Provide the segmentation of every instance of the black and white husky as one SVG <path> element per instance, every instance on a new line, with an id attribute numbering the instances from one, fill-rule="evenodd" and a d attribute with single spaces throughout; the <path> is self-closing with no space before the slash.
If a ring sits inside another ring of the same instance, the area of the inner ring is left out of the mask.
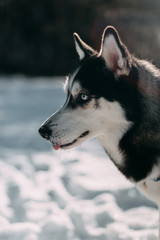
<path id="1" fill-rule="evenodd" d="M 65 88 L 67 95 L 67 99 L 63 107 L 57 112 L 44 122 L 39 131 L 42 136 L 51 142 L 55 149 L 69 149 L 77 146 L 89 139 L 96 137 L 99 141 L 119 170 L 129 179 L 137 184 L 138 188 L 160 206 L 160 71 L 147 61 L 140 60 L 131 55 L 126 47 L 122 42 L 115 28 L 110 26 L 105 29 L 103 34 L 100 52 L 97 52 L 82 41 L 78 34 L 74 34 L 75 45 L 80 59 L 79 65 L 70 75 L 66 81 Z"/>

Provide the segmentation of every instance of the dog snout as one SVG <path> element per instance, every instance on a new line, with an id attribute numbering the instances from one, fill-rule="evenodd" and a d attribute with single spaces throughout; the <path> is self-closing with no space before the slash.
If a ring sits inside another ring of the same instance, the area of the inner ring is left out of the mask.
<path id="1" fill-rule="evenodd" d="M 44 138 L 48 140 L 50 139 L 50 136 L 52 131 L 48 125 L 43 125 L 38 129 L 40 130 L 38 130 L 40 135 Z"/>

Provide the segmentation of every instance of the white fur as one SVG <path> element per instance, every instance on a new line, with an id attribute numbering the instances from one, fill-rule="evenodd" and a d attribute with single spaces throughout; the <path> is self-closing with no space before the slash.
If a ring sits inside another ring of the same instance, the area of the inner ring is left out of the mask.
<path id="1" fill-rule="evenodd" d="M 80 47 L 76 40 L 75 39 L 75 44 L 76 50 L 79 56 L 80 60 L 81 60 L 85 57 L 85 53 L 84 52 Z"/>
<path id="2" fill-rule="evenodd" d="M 124 155 L 119 149 L 119 141 L 130 127 L 132 123 L 126 120 L 124 112 L 121 106 L 118 102 L 110 102 L 103 98 L 98 99 L 98 107 L 95 107 L 95 100 L 93 99 L 88 103 L 84 107 L 80 106 L 73 109 L 67 106 L 71 98 L 68 98 L 68 100 L 63 107 L 47 120 L 45 123 L 49 125 L 52 131 L 52 136 L 49 136 L 52 143 L 61 147 L 68 149 L 77 146 L 91 138 L 97 137 L 102 145 L 106 150 L 116 165 L 121 166 L 124 164 Z M 105 36 L 99 55 L 103 57 L 107 66 L 116 74 L 114 75 L 128 74 L 127 63 L 127 59 L 122 57 L 122 53 L 113 35 L 111 34 Z M 153 181 L 159 177 L 159 170 L 158 166 L 154 166 L 151 173 L 147 177 L 147 178 L 137 183 L 137 187 L 147 196 L 157 203 L 160 209 L 160 181 Z M 70 94 L 74 97 L 74 101 L 76 101 L 76 96 L 83 90 L 79 82 L 75 81 L 75 78 L 80 68 L 77 69 L 69 78 L 66 85 L 67 91 Z M 84 59 L 85 53 L 81 48 L 75 39 L 76 48 L 79 55 L 80 59 Z M 139 62 L 139 66 L 143 66 L 142 71 L 143 73 L 142 80 L 144 76 L 144 64 Z M 147 69 L 149 69 L 151 65 L 145 64 Z M 88 132 L 87 136 L 82 134 Z M 148 76 L 148 72 L 147 70 L 146 80 Z M 159 76 L 158 72 L 155 76 Z M 65 145 L 70 143 L 72 145 Z M 152 68 L 150 72 L 153 72 Z"/>
<path id="3" fill-rule="evenodd" d="M 57 126 L 52 128 L 53 136 L 51 141 L 55 142 L 55 135 L 56 137 L 56 143 L 62 145 L 69 143 L 76 139 L 78 139 L 76 143 L 69 147 L 68 148 L 74 147 L 91 138 L 97 137 L 102 145 L 104 147 L 116 164 L 123 165 L 123 154 L 119 151 L 118 144 L 119 141 L 128 128 L 130 127 L 131 123 L 126 120 L 123 109 L 118 102 L 110 102 L 104 99 L 105 98 L 100 98 L 98 103 L 99 107 L 95 109 L 95 100 L 93 99 L 84 107 L 79 107 L 73 110 L 67 107 L 68 103 L 49 120 L 51 120 L 59 126 Z M 83 92 L 84 91 L 78 81 L 72 83 L 72 88 L 69 90 L 75 99 L 79 92 Z M 89 131 L 89 134 L 83 138 L 79 138 L 80 135 L 86 131 Z M 69 81 L 67 85 L 71 86 Z M 73 81 L 71 78 L 70 81 Z"/>
<path id="4" fill-rule="evenodd" d="M 76 81 L 73 85 L 71 91 L 72 96 L 75 97 L 80 93 L 82 88 L 81 87 L 79 83 L 79 82 Z"/>
<path id="5" fill-rule="evenodd" d="M 79 70 L 79 68 L 77 68 L 72 74 L 70 77 L 67 77 L 66 82 L 64 87 L 66 92 L 68 92 L 68 89 L 70 93 L 72 88 L 72 87 L 74 79 L 75 79 L 75 77 L 77 74 Z"/>
<path id="6" fill-rule="evenodd" d="M 101 144 L 106 150 L 116 165 L 121 166 L 124 164 L 124 158 L 123 154 L 119 149 L 119 142 L 122 137 L 132 124 L 132 123 L 126 120 L 124 112 L 121 106 L 118 102 L 110 102 L 105 99 L 101 97 L 98 101 L 99 106 L 95 109 L 95 100 L 93 99 L 84 107 L 77 107 L 76 109 L 68 108 L 68 102 L 56 113 L 48 120 L 50 124 L 52 131 L 52 135 L 49 140 L 55 145 L 59 145 L 61 146 L 66 144 L 71 143 L 75 140 L 77 141 L 71 145 L 63 147 L 65 149 L 69 149 L 78 146 L 84 142 L 92 138 L 97 137 Z M 152 171 L 150 175 L 145 179 L 137 183 L 137 187 L 148 197 L 155 201 L 160 208 L 160 181 L 154 182 L 154 178 L 158 177 L 159 168 L 155 166 Z M 75 81 L 73 83 L 73 77 L 77 74 L 78 70 L 77 69 L 69 80 L 67 84 L 69 89 L 70 94 L 72 94 L 75 99 L 78 93 L 84 91 L 81 86 L 79 82 Z M 89 131 L 89 134 L 84 137 L 80 137 L 85 131 Z"/>
<path id="7" fill-rule="evenodd" d="M 99 140 L 101 144 L 106 150 L 112 159 L 116 164 L 121 165 L 123 164 L 123 154 L 119 149 L 118 145 L 120 140 L 126 131 L 130 128 L 131 124 L 131 123 L 126 120 L 124 115 L 124 111 L 123 110 L 118 102 L 109 102 L 102 98 L 100 102 L 100 105 L 104 115 L 103 120 L 101 127 L 101 133 L 98 137 Z"/>

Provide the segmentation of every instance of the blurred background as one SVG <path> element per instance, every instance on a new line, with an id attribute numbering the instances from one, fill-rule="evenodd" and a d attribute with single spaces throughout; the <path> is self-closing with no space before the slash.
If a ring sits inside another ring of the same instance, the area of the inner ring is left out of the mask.
<path id="1" fill-rule="evenodd" d="M 74 47 L 73 38 L 73 32 L 76 32 L 90 45 L 99 51 L 102 32 L 107 25 L 112 25 L 116 27 L 122 39 L 132 53 L 141 58 L 149 59 L 160 68 L 160 0 L 154 0 L 11 0 L 0 0 L 0 240 L 112 240 L 156 240 L 158 233 L 158 212 L 156 206 L 135 189 L 135 185 L 131 183 L 119 172 L 95 139 L 88 142 L 70 152 L 54 151 L 51 145 L 39 136 L 38 130 L 42 122 L 62 106 L 66 97 L 63 89 L 64 75 L 68 74 L 78 62 L 78 57 Z"/>
<path id="2" fill-rule="evenodd" d="M 159 55 L 160 45 L 160 0 L 136 0 L 132 1 L 128 0 L 42 0 L 0 0 L 0 73 L 8 73 L 6 74 L 20 73 L 33 76 L 37 75 L 42 76 L 63 75 L 68 73 L 76 63 L 77 56 L 74 50 L 73 40 L 72 36 L 74 32 L 78 32 L 83 39 L 97 49 L 99 49 L 101 36 L 104 28 L 108 25 L 114 25 L 118 30 L 122 39 L 128 47 L 136 56 L 152 60 L 158 66 L 160 66 L 160 59 Z"/>

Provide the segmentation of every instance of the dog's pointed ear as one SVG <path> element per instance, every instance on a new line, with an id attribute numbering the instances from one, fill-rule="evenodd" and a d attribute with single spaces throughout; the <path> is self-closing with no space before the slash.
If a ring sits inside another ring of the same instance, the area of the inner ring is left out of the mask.
<path id="1" fill-rule="evenodd" d="M 92 55 L 96 52 L 82 40 L 77 33 L 74 33 L 73 35 L 75 43 L 76 50 L 79 56 L 80 60 L 81 60 L 85 57 Z"/>
<path id="2" fill-rule="evenodd" d="M 128 75 L 129 73 L 130 68 L 131 64 L 131 58 L 129 53 L 125 45 L 122 43 L 118 33 L 114 27 L 110 26 L 108 26 L 104 31 L 102 37 L 102 41 L 101 45 L 100 56 L 105 60 L 107 67 L 113 71 L 117 76 L 124 75 Z"/>

